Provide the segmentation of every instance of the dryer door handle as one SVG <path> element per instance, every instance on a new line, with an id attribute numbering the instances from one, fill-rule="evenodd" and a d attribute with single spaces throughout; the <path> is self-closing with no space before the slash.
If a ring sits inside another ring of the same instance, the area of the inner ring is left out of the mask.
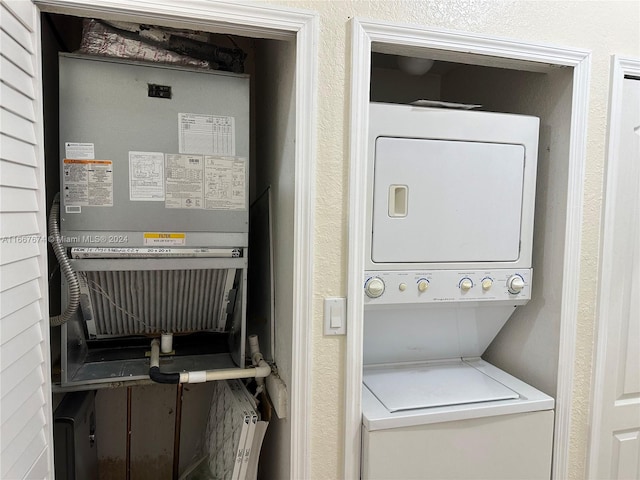
<path id="1" fill-rule="evenodd" d="M 406 217 L 408 213 L 408 185 L 389 185 L 388 210 L 388 215 L 391 217 Z"/>

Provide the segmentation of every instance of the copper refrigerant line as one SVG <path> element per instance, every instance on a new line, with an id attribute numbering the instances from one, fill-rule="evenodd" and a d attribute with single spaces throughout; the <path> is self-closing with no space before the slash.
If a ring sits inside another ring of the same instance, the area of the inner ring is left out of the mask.
<path id="1" fill-rule="evenodd" d="M 173 452 L 172 476 L 174 480 L 179 480 L 179 455 L 181 435 L 181 419 L 182 415 L 183 387 L 184 383 L 200 383 L 223 380 L 245 378 L 256 378 L 258 382 L 269 375 L 271 371 L 271 367 L 264 359 L 260 351 L 257 335 L 252 335 L 248 337 L 251 358 L 253 366 L 248 368 L 235 368 L 201 371 L 164 373 L 160 371 L 160 352 L 167 353 L 172 351 L 172 334 L 163 334 L 161 340 L 154 338 L 151 343 L 151 347 L 149 377 L 156 383 L 177 384 L 176 395 Z M 131 435 L 132 389 L 130 385 L 127 389 L 127 433 L 126 456 L 126 480 L 131 480 Z"/>
<path id="2" fill-rule="evenodd" d="M 127 389 L 127 419 L 126 426 L 127 430 L 126 435 L 126 480 L 131 480 L 131 437 L 132 431 L 131 426 L 132 414 L 131 416 L 132 408 L 132 388 L 130 385 Z"/>
<path id="3" fill-rule="evenodd" d="M 173 480 L 178 480 L 179 476 L 179 467 L 181 428 L 182 406 L 183 384 L 177 384 L 176 399 L 175 418 L 174 435 L 173 458 Z"/>

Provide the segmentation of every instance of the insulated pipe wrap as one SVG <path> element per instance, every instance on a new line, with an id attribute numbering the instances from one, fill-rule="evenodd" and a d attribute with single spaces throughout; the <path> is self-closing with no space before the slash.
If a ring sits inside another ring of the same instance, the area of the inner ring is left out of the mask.
<path id="1" fill-rule="evenodd" d="M 176 384 L 180 383 L 180 373 L 164 373 L 160 372 L 159 367 L 151 367 L 149 370 L 149 376 L 151 380 L 157 383 L 168 384 Z"/>

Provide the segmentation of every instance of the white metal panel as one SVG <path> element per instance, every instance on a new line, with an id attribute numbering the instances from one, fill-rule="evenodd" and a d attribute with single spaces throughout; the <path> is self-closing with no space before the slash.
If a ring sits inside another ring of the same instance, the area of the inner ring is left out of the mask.
<path id="1" fill-rule="evenodd" d="M 142 232 L 186 232 L 187 245 L 202 247 L 213 246 L 247 247 L 249 170 L 249 75 L 226 72 L 181 68 L 173 66 L 83 55 L 60 54 L 58 60 L 60 93 L 60 161 L 67 157 L 64 145 L 68 142 L 93 143 L 96 159 L 111 161 L 109 187 L 111 201 L 83 202 L 78 194 L 60 195 L 60 229 L 63 237 L 81 237 L 73 246 L 143 246 Z M 197 174 L 203 183 L 199 195 L 194 196 L 191 203 L 180 206 L 175 201 L 193 185 L 175 190 L 168 178 L 175 180 L 183 168 L 166 161 L 166 203 L 155 201 L 132 201 L 133 185 L 129 175 L 130 151 L 205 154 L 204 159 L 194 159 L 199 168 L 188 175 Z M 231 123 L 223 141 L 221 135 L 198 135 L 201 146 L 191 146 L 179 140 L 182 114 L 222 117 Z M 234 175 L 234 194 L 225 190 L 231 184 L 220 176 L 221 166 L 210 166 L 206 155 L 227 155 L 236 157 L 224 175 Z M 111 242 L 88 243 L 83 240 L 96 233 L 127 232 L 126 240 L 115 245 Z M 172 99 L 160 99 L 148 96 L 148 83 L 171 86 Z M 60 189 L 65 192 L 69 178 L 60 164 Z M 206 193 L 213 190 L 228 194 L 227 203 Z M 82 206 L 75 214 L 66 211 L 68 206 Z M 224 150 L 213 144 L 226 146 Z"/>
<path id="2" fill-rule="evenodd" d="M 0 7 L 0 60 L 2 88 L 0 100 L 1 131 L 0 170 L 2 188 L 0 192 L 0 233 L 2 244 L 0 311 L 1 354 L 0 377 L 1 392 L 0 479 L 51 478 L 52 471 L 51 397 L 48 360 L 48 323 L 43 314 L 46 309 L 46 248 L 40 248 L 39 243 L 46 240 L 44 212 L 44 169 L 38 169 L 42 129 L 40 92 L 39 23 L 37 12 L 32 2 L 2 0 Z"/>
<path id="3" fill-rule="evenodd" d="M 368 480 L 379 479 L 428 480 L 456 479 L 529 480 L 550 478 L 551 466 L 553 411 L 539 411 L 418 426 L 372 431 L 363 428 L 363 448 L 364 452 L 362 478 Z"/>
<path id="4" fill-rule="evenodd" d="M 375 154 L 373 204 L 372 261 L 377 262 L 429 263 L 436 262 L 513 262 L 519 258 L 525 153 L 523 145 L 405 138 L 378 137 L 375 146 Z M 389 201 L 393 196 L 390 190 L 399 186 L 405 187 L 402 215 L 394 216 Z"/>
<path id="5" fill-rule="evenodd" d="M 620 65 L 614 63 L 611 121 L 611 125 L 603 233 L 602 272 L 601 277 L 598 345 L 595 370 L 593 420 L 589 477 L 594 479 L 607 478 L 615 480 L 640 478 L 640 295 L 640 188 L 640 80 L 624 77 Z M 636 75 L 640 74 L 640 63 L 628 61 L 627 65 Z"/>
<path id="6" fill-rule="evenodd" d="M 364 320 L 363 359 L 365 365 L 402 362 L 415 362 L 466 357 L 480 357 L 514 311 L 514 305 L 493 305 L 489 302 L 478 306 L 471 301 L 470 304 L 453 307 L 439 304 L 425 309 L 422 305 L 391 309 L 383 307 L 366 311 Z"/>

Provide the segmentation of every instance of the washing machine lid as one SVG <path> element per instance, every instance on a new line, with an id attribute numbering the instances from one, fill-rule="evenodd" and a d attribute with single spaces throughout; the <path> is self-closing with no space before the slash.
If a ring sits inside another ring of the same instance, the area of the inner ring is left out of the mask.
<path id="1" fill-rule="evenodd" d="M 468 404 L 500 400 L 519 399 L 519 394 L 465 362 L 461 360 L 442 363 L 438 362 L 406 365 L 388 365 L 365 367 L 363 374 L 363 382 L 378 400 L 391 412 L 445 406 Z"/>

